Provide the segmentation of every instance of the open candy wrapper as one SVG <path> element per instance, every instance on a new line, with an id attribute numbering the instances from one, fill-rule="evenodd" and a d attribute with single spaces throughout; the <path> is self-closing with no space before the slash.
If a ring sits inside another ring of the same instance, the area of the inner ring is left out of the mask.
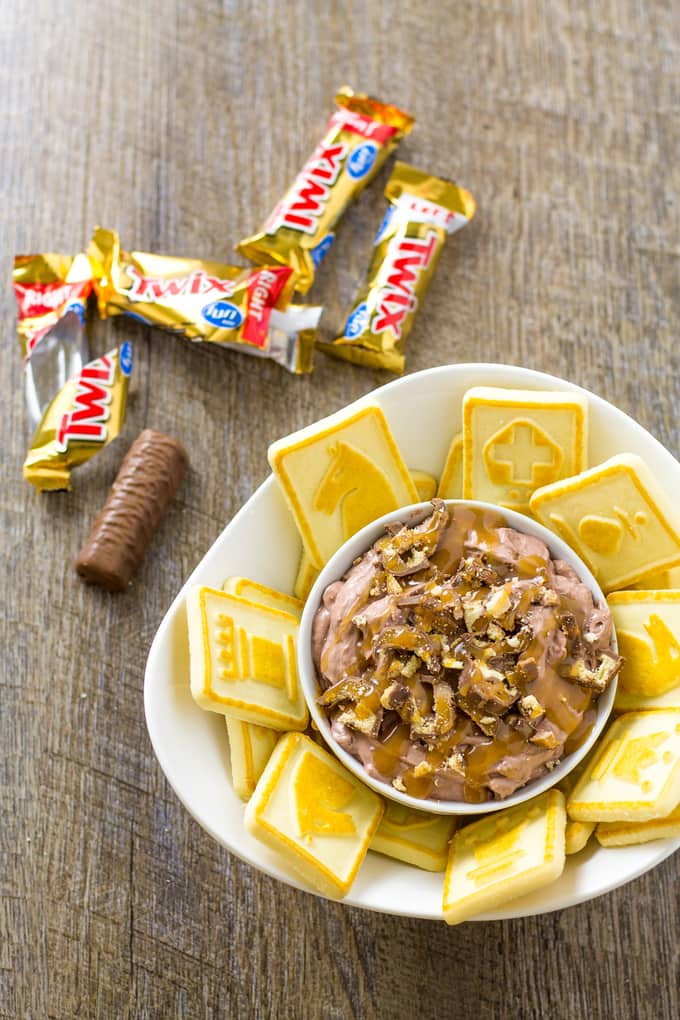
<path id="1" fill-rule="evenodd" d="M 322 311 L 321 307 L 289 305 L 295 284 L 295 274 L 289 266 L 269 266 L 249 269 L 200 259 L 180 258 L 135 251 L 128 253 L 121 249 L 118 234 L 112 230 L 97 227 L 88 249 L 94 275 L 94 285 L 101 316 L 125 314 L 148 324 L 174 331 L 191 340 L 220 344 L 256 356 L 272 359 L 294 373 L 311 372 L 316 327 Z"/>
<path id="2" fill-rule="evenodd" d="M 17 256 L 14 263 L 13 282 L 18 308 L 18 331 L 25 367 L 25 387 L 26 401 L 31 427 L 35 428 L 53 397 L 71 377 L 79 373 L 89 356 L 85 324 L 85 312 L 87 299 L 92 290 L 92 269 L 86 254 L 71 255 L 47 253 Z"/>
<path id="3" fill-rule="evenodd" d="M 70 489 L 70 473 L 73 468 L 87 461 L 119 435 L 124 422 L 129 381 L 133 360 L 131 344 L 127 343 L 86 365 L 61 388 L 47 408 L 34 435 L 23 469 L 24 478 L 41 491 Z"/>

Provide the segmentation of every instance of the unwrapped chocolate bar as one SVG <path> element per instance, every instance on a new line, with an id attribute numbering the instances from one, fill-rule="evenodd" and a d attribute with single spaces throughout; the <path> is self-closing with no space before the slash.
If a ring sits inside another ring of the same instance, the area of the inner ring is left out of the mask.
<path id="1" fill-rule="evenodd" d="M 139 435 L 126 455 L 106 501 L 94 523 L 87 541 L 76 559 L 76 571 L 83 579 L 112 591 L 122 591 L 127 588 L 147 549 L 167 508 L 183 479 L 188 463 L 188 456 L 182 445 L 160 432 L 147 428 Z"/>

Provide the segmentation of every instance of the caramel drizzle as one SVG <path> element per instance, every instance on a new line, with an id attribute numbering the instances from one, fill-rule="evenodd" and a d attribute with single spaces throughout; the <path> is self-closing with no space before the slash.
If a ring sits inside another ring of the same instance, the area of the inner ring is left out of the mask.
<path id="1" fill-rule="evenodd" d="M 386 782 L 396 781 L 410 795 L 421 799 L 436 796 L 438 773 L 458 750 L 463 748 L 461 777 L 465 802 L 478 803 L 490 798 L 488 782 L 505 756 L 522 756 L 530 745 L 526 736 L 507 724 L 501 715 L 494 737 L 485 737 L 471 719 L 459 709 L 450 732 L 436 739 L 417 743 L 426 768 L 405 765 L 415 743 L 408 724 L 399 720 L 390 726 L 383 722 L 379 734 L 371 737 L 372 764 Z M 582 743 L 594 722 L 596 711 L 594 692 L 562 678 L 548 658 L 551 638 L 559 628 L 558 614 L 571 612 L 581 633 L 585 623 L 584 613 L 577 601 L 561 596 L 559 605 L 545 613 L 545 624 L 532 638 L 522 656 L 540 663 L 535 679 L 522 678 L 515 670 L 506 677 L 523 695 L 533 694 L 545 711 L 545 717 L 565 738 L 563 754 L 569 753 Z M 451 590 L 451 580 L 465 554 L 466 543 L 483 549 L 486 557 L 494 561 L 494 552 L 502 546 L 498 528 L 508 526 L 500 513 L 456 506 L 440 536 L 436 549 L 423 569 L 404 579 L 403 596 L 408 596 L 410 587 L 425 585 L 425 591 L 434 584 L 446 587 L 441 601 L 478 590 L 483 595 L 489 592 L 481 586 L 463 581 Z M 389 670 L 393 662 L 403 666 L 403 660 L 383 654 L 375 655 L 382 622 L 357 642 L 356 657 L 345 675 L 359 678 L 361 692 L 352 706 L 357 720 L 367 720 L 379 715 L 383 707 L 381 700 L 394 675 L 407 686 L 418 714 L 425 719 L 432 710 L 432 687 L 417 676 L 409 677 Z M 525 556 L 505 572 L 505 581 L 547 580 L 546 561 L 539 556 Z M 357 598 L 336 632 L 335 642 L 342 640 L 371 599 L 371 585 Z M 425 631 L 437 628 L 436 612 L 427 608 L 426 599 L 412 607 Z M 320 664 L 323 672 L 331 649 L 326 648 Z M 519 606 L 520 613 L 528 608 L 528 604 Z M 501 574 L 497 560 L 493 568 Z M 460 655 L 460 644 L 452 652 Z"/>

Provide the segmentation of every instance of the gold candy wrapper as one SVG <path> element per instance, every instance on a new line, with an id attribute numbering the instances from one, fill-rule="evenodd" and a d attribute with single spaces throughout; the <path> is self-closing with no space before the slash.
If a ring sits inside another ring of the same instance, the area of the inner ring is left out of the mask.
<path id="1" fill-rule="evenodd" d="M 104 356 L 91 361 L 58 392 L 47 409 L 34 436 L 23 468 L 24 478 L 41 491 L 70 489 L 70 471 L 88 460 L 119 435 L 124 421 L 129 380 L 132 369 L 132 347 L 127 342 Z"/>
<path id="2" fill-rule="evenodd" d="M 85 326 L 87 300 L 92 288 L 92 270 L 87 256 L 82 253 L 75 256 L 55 253 L 16 256 L 14 264 L 13 283 L 18 309 L 17 327 L 25 366 L 25 390 L 27 407 L 31 426 L 36 427 L 53 396 L 90 359 Z"/>
<path id="3" fill-rule="evenodd" d="M 260 232 L 240 242 L 236 250 L 258 264 L 274 262 L 292 267 L 296 274 L 296 290 L 306 294 L 313 282 L 316 269 L 332 245 L 336 225 L 350 204 L 376 175 L 400 140 L 412 130 L 414 118 L 396 107 L 379 101 L 345 86 L 335 97 L 338 108 L 329 121 L 325 134 L 288 191 L 272 212 Z"/>
<path id="4" fill-rule="evenodd" d="M 326 353 L 357 363 L 401 373 L 405 363 L 404 346 L 418 308 L 426 293 L 435 270 L 447 235 L 459 230 L 473 218 L 476 203 L 469 192 L 453 183 L 430 175 L 406 164 L 397 162 L 385 191 L 390 204 L 374 243 L 374 251 L 367 278 L 356 296 L 342 336 L 331 343 L 321 342 L 316 345 Z"/>
<path id="5" fill-rule="evenodd" d="M 118 234 L 112 230 L 97 228 L 88 249 L 94 276 L 94 285 L 101 316 L 124 314 L 180 334 L 190 340 L 210 342 L 275 361 L 295 373 L 311 372 L 316 327 L 322 311 L 320 307 L 289 305 L 295 283 L 293 270 L 286 266 L 268 266 L 257 269 L 226 265 L 206 260 L 181 258 L 121 250 Z"/>

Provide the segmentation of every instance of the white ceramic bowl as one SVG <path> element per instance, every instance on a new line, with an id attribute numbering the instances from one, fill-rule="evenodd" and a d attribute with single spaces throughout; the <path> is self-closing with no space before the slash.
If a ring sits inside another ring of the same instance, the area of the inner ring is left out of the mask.
<path id="1" fill-rule="evenodd" d="M 309 595 L 301 619 L 298 643 L 298 665 L 300 680 L 311 715 L 331 750 L 352 773 L 377 792 L 410 808 L 448 815 L 484 814 L 516 805 L 542 793 L 563 779 L 588 752 L 600 735 L 613 708 L 617 682 L 616 677 L 597 702 L 597 715 L 591 731 L 581 745 L 543 776 L 527 784 L 505 799 L 473 804 L 461 801 L 450 801 L 416 798 L 370 776 L 359 761 L 340 746 L 333 736 L 328 716 L 317 701 L 320 690 L 312 658 L 311 641 L 313 621 L 326 587 L 343 576 L 357 557 L 366 552 L 385 532 L 386 525 L 397 521 L 411 527 L 421 522 L 433 510 L 430 502 L 423 502 L 389 513 L 366 526 L 344 543 L 322 570 Z M 466 500 L 446 500 L 446 505 L 492 510 L 502 516 L 509 527 L 541 539 L 549 549 L 552 558 L 566 561 L 592 593 L 596 605 L 605 604 L 605 597 L 589 569 L 570 547 L 559 537 L 537 522 L 521 514 L 482 502 Z M 613 634 L 613 651 L 619 650 Z"/>
<path id="2" fill-rule="evenodd" d="M 231 783 L 228 742 L 223 717 L 197 708 L 190 693 L 185 599 L 188 588 L 198 584 L 219 587 L 228 575 L 245 575 L 283 591 L 292 591 L 301 549 L 296 527 L 271 474 L 227 525 L 183 585 L 158 628 L 148 656 L 144 689 L 145 711 L 149 737 L 167 781 L 191 815 L 218 842 L 236 856 L 278 880 L 309 892 L 308 887 L 275 854 L 248 834 L 243 825 L 244 808 Z M 590 417 L 589 462 L 595 464 L 626 450 L 642 456 L 673 498 L 680 503 L 680 465 L 662 445 L 631 418 L 599 397 L 564 380 L 528 369 L 498 364 L 456 364 L 408 375 L 374 391 L 371 396 L 380 403 L 408 466 L 439 475 L 453 434 L 461 429 L 461 400 L 467 387 L 482 385 L 575 392 L 587 397 Z M 562 876 L 555 882 L 481 916 L 480 920 L 520 917 L 564 908 L 596 897 L 650 870 L 680 846 L 680 839 L 668 839 L 630 847 L 603 848 L 593 839 L 581 853 L 568 857 Z M 344 902 L 348 905 L 407 916 L 441 919 L 442 876 L 370 852 Z"/>

